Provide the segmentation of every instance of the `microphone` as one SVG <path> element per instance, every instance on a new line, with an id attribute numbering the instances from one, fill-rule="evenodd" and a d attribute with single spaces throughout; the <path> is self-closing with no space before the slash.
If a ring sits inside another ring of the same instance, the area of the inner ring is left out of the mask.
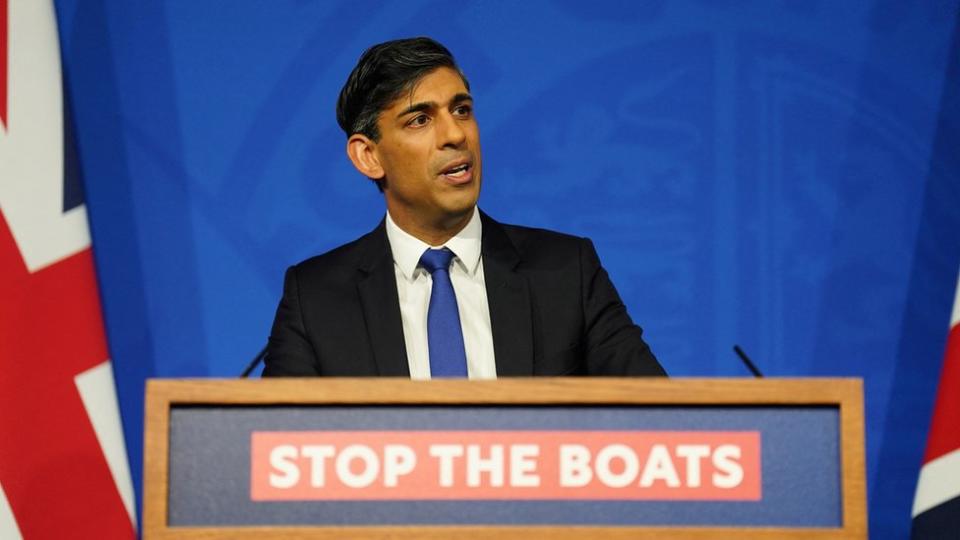
<path id="1" fill-rule="evenodd" d="M 762 374 L 756 366 L 739 346 L 735 344 L 733 347 L 734 351 L 749 370 L 756 378 L 763 378 Z"/>
<path id="2" fill-rule="evenodd" d="M 257 366 L 267 355 L 268 346 L 264 346 L 263 348 L 249 364 L 239 377 L 242 378 L 247 378 L 250 374 Z"/>

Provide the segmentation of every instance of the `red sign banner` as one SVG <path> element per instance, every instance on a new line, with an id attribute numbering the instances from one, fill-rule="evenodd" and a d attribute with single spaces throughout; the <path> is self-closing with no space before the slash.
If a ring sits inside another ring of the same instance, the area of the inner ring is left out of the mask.
<path id="1" fill-rule="evenodd" d="M 581 500 L 761 500 L 760 432 L 752 431 L 739 432 L 667 431 L 334 431 L 330 432 L 254 432 L 251 437 L 251 499 L 257 501 L 306 500 Z"/>

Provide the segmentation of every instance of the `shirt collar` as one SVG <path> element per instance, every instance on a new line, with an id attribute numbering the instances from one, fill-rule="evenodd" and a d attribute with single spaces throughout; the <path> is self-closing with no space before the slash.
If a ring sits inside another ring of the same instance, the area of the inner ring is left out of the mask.
<path id="1" fill-rule="evenodd" d="M 429 248 L 448 247 L 455 255 L 455 264 L 459 264 L 469 274 L 474 275 L 479 265 L 481 250 L 482 224 L 479 214 L 479 209 L 475 207 L 471 219 L 463 229 L 442 246 L 430 246 L 424 242 L 404 231 L 393 221 L 388 211 L 386 217 L 386 231 L 395 263 L 407 280 L 412 280 L 417 269 L 419 261 L 424 251 Z"/>

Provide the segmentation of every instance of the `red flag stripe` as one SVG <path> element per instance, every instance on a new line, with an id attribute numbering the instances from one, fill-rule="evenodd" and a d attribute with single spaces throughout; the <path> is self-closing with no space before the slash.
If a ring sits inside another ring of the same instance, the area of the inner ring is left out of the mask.
<path id="1" fill-rule="evenodd" d="M 954 450 L 960 449 L 960 324 L 953 327 L 949 334 L 943 366 L 936 398 L 924 461 L 925 464 Z"/>
<path id="2" fill-rule="evenodd" d="M 25 538 L 61 538 L 68 532 L 72 538 L 132 538 L 135 533 L 75 383 L 76 375 L 108 360 L 91 253 L 88 249 L 33 274 L 27 271 L 0 211 L 0 298 L 0 357 L 6 375 L 0 379 L 0 431 L 6 438 L 0 445 L 0 480 L 19 528 Z"/>
<path id="3" fill-rule="evenodd" d="M 960 448 L 960 277 L 958 277 L 953 306 L 943 365 L 933 411 L 924 463 L 928 463 Z"/>

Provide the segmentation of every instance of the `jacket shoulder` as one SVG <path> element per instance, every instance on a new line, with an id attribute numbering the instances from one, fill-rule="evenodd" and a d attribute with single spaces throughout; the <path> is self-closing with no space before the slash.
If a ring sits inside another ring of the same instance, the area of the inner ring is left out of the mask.
<path id="1" fill-rule="evenodd" d="M 540 228 L 509 224 L 498 223 L 510 239 L 519 243 L 542 242 L 554 242 L 564 244 L 577 245 L 585 241 L 585 238 L 552 230 Z"/>
<path id="2" fill-rule="evenodd" d="M 589 239 L 569 234 L 541 228 L 497 223 L 525 263 L 535 263 L 558 264 L 567 261 L 575 261 L 580 257 L 582 250 L 588 247 L 592 250 L 592 244 Z"/>
<path id="3" fill-rule="evenodd" d="M 391 259 L 390 251 L 382 226 L 355 240 L 332 249 L 324 253 L 306 259 L 292 266 L 289 271 L 295 272 L 299 277 L 309 277 L 322 280 L 351 278 L 356 275 L 357 270 L 365 268 L 377 263 L 384 258 Z"/>

